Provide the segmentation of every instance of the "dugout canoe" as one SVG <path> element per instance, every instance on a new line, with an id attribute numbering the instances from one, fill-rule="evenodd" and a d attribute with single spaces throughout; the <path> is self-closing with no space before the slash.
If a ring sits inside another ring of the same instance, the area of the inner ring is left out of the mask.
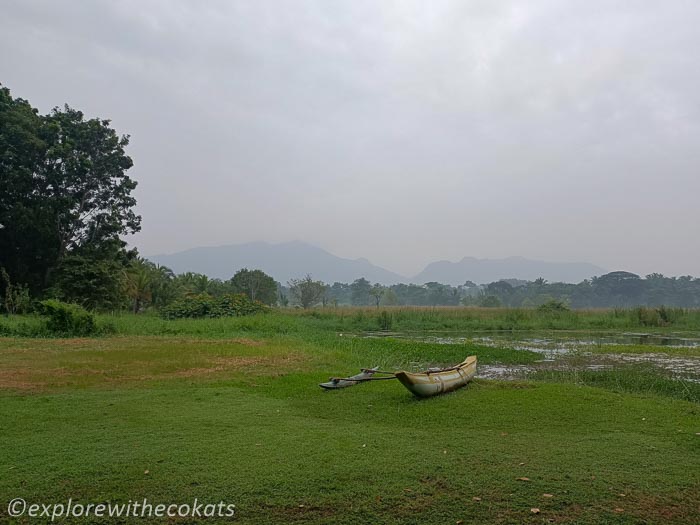
<path id="1" fill-rule="evenodd" d="M 443 393 L 453 391 L 466 385 L 476 375 L 477 360 L 477 356 L 469 356 L 461 363 L 453 367 L 442 369 L 430 369 L 424 372 L 418 373 L 414 373 L 402 371 L 395 374 L 399 381 L 411 392 L 416 396 L 421 398 L 430 397 Z"/>

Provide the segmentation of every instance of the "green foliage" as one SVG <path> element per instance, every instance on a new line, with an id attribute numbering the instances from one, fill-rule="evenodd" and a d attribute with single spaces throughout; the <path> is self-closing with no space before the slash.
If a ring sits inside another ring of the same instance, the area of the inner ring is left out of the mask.
<path id="1" fill-rule="evenodd" d="M 111 128 L 109 120 L 85 119 L 82 113 L 67 106 L 62 109 L 56 108 L 48 115 L 41 115 L 23 99 L 13 99 L 7 88 L 0 88 L 0 171 L 2 175 L 0 199 L 0 266 L 4 266 L 13 282 L 26 283 L 32 294 L 39 295 L 52 284 L 53 274 L 69 255 L 78 255 L 106 261 L 114 260 L 114 249 L 123 250 L 124 245 L 119 236 L 140 230 L 140 217 L 133 212 L 136 202 L 131 194 L 137 184 L 125 173 L 133 164 L 125 152 L 129 137 L 119 135 Z M 75 294 L 79 287 L 89 291 L 91 284 L 75 283 L 69 291 L 69 278 L 60 283 L 64 298 L 78 299 L 85 304 L 96 304 L 96 296 L 84 297 Z"/>
<path id="2" fill-rule="evenodd" d="M 393 318 L 392 314 L 385 310 L 384 310 L 379 313 L 378 320 L 379 328 L 384 331 L 388 331 L 391 330 L 393 323 Z"/>
<path id="3" fill-rule="evenodd" d="M 578 284 L 557 282 L 549 283 L 542 277 L 530 282 L 513 279 L 497 281 L 484 286 L 477 286 L 468 281 L 464 285 L 452 286 L 434 282 L 422 284 L 396 284 L 385 288 L 378 284 L 372 285 L 365 279 L 359 279 L 350 284 L 336 282 L 330 288 L 329 294 L 334 304 L 363 306 L 369 303 L 369 299 L 374 298 L 372 304 L 376 304 L 380 290 L 384 290 L 379 305 L 444 306 L 494 306 L 497 299 L 501 307 L 534 307 L 556 300 L 574 309 L 615 307 L 628 308 L 639 305 L 651 306 L 670 305 L 675 307 L 700 308 L 700 279 L 691 277 L 665 277 L 660 274 L 652 274 L 643 279 L 627 272 L 613 272 Z M 495 299 L 483 299 L 490 296 Z"/>
<path id="4" fill-rule="evenodd" d="M 250 270 L 243 268 L 236 273 L 229 282 L 233 293 L 243 293 L 249 297 L 252 301 L 258 301 L 268 305 L 274 305 L 277 301 L 278 290 L 276 281 L 270 276 L 258 269 Z"/>
<path id="5" fill-rule="evenodd" d="M 364 278 L 359 278 L 361 279 L 357 279 L 349 286 L 351 291 L 351 301 L 353 305 L 367 305 L 369 301 L 370 297 L 370 293 L 372 289 L 371 283 Z"/>
<path id="6" fill-rule="evenodd" d="M 308 274 L 303 279 L 291 279 L 288 284 L 290 293 L 297 303 L 306 309 L 319 303 L 326 293 L 326 285 L 320 281 L 314 281 L 312 277 Z"/>
<path id="7" fill-rule="evenodd" d="M 502 304 L 500 300 L 497 296 L 493 295 L 485 295 L 480 301 L 480 306 L 490 308 L 496 308 L 502 306 Z"/>
<path id="8" fill-rule="evenodd" d="M 32 305 L 28 287 L 18 283 L 12 283 L 9 276 L 3 267 L 0 267 L 0 297 L 2 300 L 0 303 L 0 312 L 3 311 L 8 314 L 24 314 L 30 312 Z"/>
<path id="9" fill-rule="evenodd" d="M 529 375 L 528 379 L 561 383 L 571 383 L 608 389 L 617 392 L 664 396 L 680 399 L 697 403 L 700 402 L 700 383 L 693 381 L 687 381 L 681 378 L 673 378 L 665 376 L 651 365 L 640 364 L 622 369 L 612 370 L 554 370 L 540 371 Z"/>
<path id="10" fill-rule="evenodd" d="M 270 308 L 258 301 L 252 301 L 244 294 L 227 294 L 216 298 L 207 294 L 201 294 L 194 296 L 189 296 L 179 299 L 161 310 L 161 316 L 167 319 L 235 317 L 267 312 Z"/>
<path id="11" fill-rule="evenodd" d="M 536 309 L 540 312 L 545 313 L 559 313 L 571 311 L 568 306 L 565 302 L 556 299 L 552 299 L 542 304 Z"/>
<path id="12" fill-rule="evenodd" d="M 123 290 L 124 286 L 124 262 L 113 258 L 90 257 L 79 255 L 69 255 L 61 261 L 52 276 L 52 286 L 46 293 L 50 296 L 66 302 L 79 304 L 88 309 L 116 309 L 121 307 L 124 302 Z"/>
<path id="13" fill-rule="evenodd" d="M 48 331 L 56 335 L 69 336 L 84 336 L 96 334 L 97 327 L 95 316 L 79 305 L 50 299 L 45 300 L 40 303 L 41 312 L 48 317 L 47 325 Z"/>
<path id="14" fill-rule="evenodd" d="M 641 307 L 632 308 L 631 313 L 632 317 L 637 320 L 640 326 L 651 327 L 659 327 L 672 325 L 677 320 L 682 318 L 685 314 L 684 308 L 670 308 L 663 306 L 656 308 Z"/>
<path id="15" fill-rule="evenodd" d="M 636 318 L 640 326 L 647 326 L 656 327 L 661 326 L 664 324 L 661 317 L 656 309 L 653 309 L 645 307 L 637 307 L 632 309 L 632 316 Z"/>
<path id="16" fill-rule="evenodd" d="M 126 288 L 127 294 L 132 302 L 132 309 L 133 313 L 138 313 L 141 308 L 141 304 L 152 301 L 152 297 L 153 271 L 152 273 L 153 264 L 146 261 L 144 259 L 138 258 L 132 262 L 126 272 Z"/>
<path id="17" fill-rule="evenodd" d="M 371 287 L 369 292 L 369 296 L 373 299 L 377 308 L 379 307 L 382 298 L 384 294 L 386 289 L 381 285 L 377 283 Z"/>

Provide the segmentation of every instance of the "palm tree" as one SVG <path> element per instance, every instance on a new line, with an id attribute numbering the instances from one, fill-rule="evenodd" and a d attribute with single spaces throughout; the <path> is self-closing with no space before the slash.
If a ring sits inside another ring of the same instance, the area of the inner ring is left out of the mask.
<path id="1" fill-rule="evenodd" d="M 132 262 L 125 275 L 126 279 L 126 290 L 127 294 L 132 301 L 134 313 L 138 313 L 143 301 L 151 301 L 152 297 L 152 292 L 151 288 L 152 280 L 153 264 L 146 260 L 139 257 Z"/>
<path id="2" fill-rule="evenodd" d="M 169 268 L 165 266 L 153 264 L 150 271 L 152 280 L 151 284 L 152 304 L 156 306 L 164 306 L 172 301 L 176 296 L 178 292 L 175 282 L 175 276 L 173 271 Z"/>

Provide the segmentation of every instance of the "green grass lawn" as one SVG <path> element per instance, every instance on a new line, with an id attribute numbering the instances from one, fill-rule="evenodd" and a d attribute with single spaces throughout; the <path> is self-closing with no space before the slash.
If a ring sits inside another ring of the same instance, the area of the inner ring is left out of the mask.
<path id="1" fill-rule="evenodd" d="M 602 381 L 594 388 L 564 377 L 542 381 L 476 381 L 462 390 L 432 399 L 417 401 L 398 382 L 382 381 L 329 393 L 316 386 L 330 376 L 356 373 L 361 366 L 399 368 L 454 363 L 475 352 L 481 363 L 528 364 L 540 357 L 533 352 L 469 345 L 443 345 L 391 339 L 365 339 L 338 335 L 336 321 L 276 314 L 246 319 L 198 321 L 170 325 L 177 333 L 148 336 L 142 326 L 159 320 L 132 319 L 131 334 L 87 339 L 0 339 L 0 523 L 8 521 L 5 507 L 12 498 L 22 497 L 31 502 L 124 502 L 146 498 L 156 503 L 234 502 L 237 523 L 700 523 L 700 404 L 670 396 L 666 389 L 647 388 L 642 394 L 616 389 L 614 381 Z M 118 334 L 127 332 L 128 317 L 118 319 Z M 226 520 L 210 518 L 201 522 L 218 523 Z M 19 519 L 16 523 L 42 522 Z"/>

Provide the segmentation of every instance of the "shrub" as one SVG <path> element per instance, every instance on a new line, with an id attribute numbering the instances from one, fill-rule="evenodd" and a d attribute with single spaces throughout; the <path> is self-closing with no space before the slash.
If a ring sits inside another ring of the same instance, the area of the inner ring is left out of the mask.
<path id="1" fill-rule="evenodd" d="M 492 308 L 496 308 L 501 306 L 501 302 L 499 298 L 495 296 L 491 295 L 487 295 L 480 300 L 480 306 L 485 307 Z"/>
<path id="2" fill-rule="evenodd" d="M 67 303 L 52 299 L 41 301 L 40 306 L 41 313 L 48 317 L 47 328 L 51 333 L 55 334 L 75 336 L 84 336 L 94 334 L 97 330 L 96 320 L 93 314 L 77 304 Z"/>
<path id="3" fill-rule="evenodd" d="M 161 316 L 167 319 L 192 318 L 210 318 L 242 316 L 269 311 L 270 308 L 258 301 L 253 301 L 244 294 L 228 294 L 217 297 L 213 297 L 207 294 L 202 294 L 194 296 L 189 296 L 176 301 L 161 310 Z"/>
<path id="4" fill-rule="evenodd" d="M 537 311 L 544 313 L 555 313 L 568 312 L 569 308 L 566 303 L 560 300 L 552 299 L 538 306 Z"/>
<path id="5" fill-rule="evenodd" d="M 661 320 L 665 325 L 669 325 L 674 323 L 686 315 L 686 311 L 682 308 L 670 308 L 663 305 L 656 309 Z"/>
<path id="6" fill-rule="evenodd" d="M 639 325 L 644 326 L 659 327 L 671 325 L 679 319 L 682 318 L 685 312 L 682 308 L 669 308 L 662 305 L 661 307 L 655 309 L 646 307 L 637 307 L 632 310 L 632 314 L 636 319 Z"/>

